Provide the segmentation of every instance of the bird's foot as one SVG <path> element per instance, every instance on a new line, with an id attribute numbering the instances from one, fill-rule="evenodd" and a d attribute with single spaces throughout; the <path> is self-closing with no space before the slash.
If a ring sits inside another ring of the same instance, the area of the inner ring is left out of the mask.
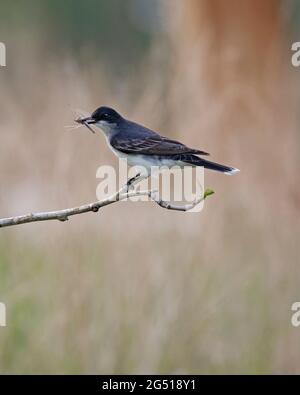
<path id="1" fill-rule="evenodd" d="M 128 180 L 125 187 L 125 193 L 128 193 L 129 191 L 134 189 L 134 185 L 138 182 L 139 182 L 140 178 L 141 178 L 141 174 L 139 173 L 138 172 L 135 176 L 129 179 Z"/>

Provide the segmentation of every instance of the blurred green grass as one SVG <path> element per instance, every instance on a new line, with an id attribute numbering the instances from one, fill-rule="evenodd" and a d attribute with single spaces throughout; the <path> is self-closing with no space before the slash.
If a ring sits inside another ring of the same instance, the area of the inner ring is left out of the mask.
<path id="1" fill-rule="evenodd" d="M 212 256 L 207 262 L 207 255 L 201 251 L 205 241 L 185 236 L 169 228 L 165 235 L 161 234 L 139 247 L 127 237 L 118 241 L 118 250 L 99 218 L 99 237 L 90 236 L 77 244 L 65 237 L 61 240 L 49 239 L 46 231 L 41 230 L 40 247 L 6 237 L 1 243 L 0 251 L 1 283 L 1 299 L 7 303 L 8 326 L 0 331 L 0 369 L 2 373 L 197 373 L 274 373 L 278 344 L 295 330 L 290 325 L 290 305 L 285 305 L 286 297 L 298 286 L 297 281 L 292 282 L 288 273 L 282 273 L 289 282 L 288 295 L 282 292 L 276 284 L 270 284 L 270 272 L 266 252 L 257 248 L 255 234 L 248 232 L 248 240 L 241 238 L 226 243 L 224 253 L 227 257 L 225 266 L 222 256 Z M 278 316 L 285 319 L 283 333 L 278 322 Z M 70 227 L 71 222 L 63 230 L 68 233 Z M 130 209 L 133 216 L 135 208 L 133 204 Z M 241 243 L 237 252 L 235 242 Z"/>

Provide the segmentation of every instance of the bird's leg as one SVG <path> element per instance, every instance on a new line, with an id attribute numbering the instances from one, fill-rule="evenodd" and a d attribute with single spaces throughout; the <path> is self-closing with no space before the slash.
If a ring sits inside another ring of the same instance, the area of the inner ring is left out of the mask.
<path id="1" fill-rule="evenodd" d="M 139 181 L 141 177 L 141 173 L 137 173 L 137 174 L 129 179 L 128 180 L 126 184 L 126 193 L 128 193 L 128 192 L 133 186 L 135 184 Z"/>
<path id="2" fill-rule="evenodd" d="M 150 176 L 150 174 L 143 172 L 139 172 L 133 177 L 128 180 L 127 184 L 128 188 L 127 191 L 134 190 L 134 186 Z"/>

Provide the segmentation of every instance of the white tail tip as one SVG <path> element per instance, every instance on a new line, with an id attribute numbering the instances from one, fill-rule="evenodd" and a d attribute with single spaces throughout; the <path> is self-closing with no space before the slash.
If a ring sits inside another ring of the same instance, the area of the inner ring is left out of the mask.
<path id="1" fill-rule="evenodd" d="M 225 172 L 224 173 L 224 174 L 229 175 L 234 175 L 236 173 L 240 172 L 240 170 L 236 168 L 232 168 L 232 170 Z"/>

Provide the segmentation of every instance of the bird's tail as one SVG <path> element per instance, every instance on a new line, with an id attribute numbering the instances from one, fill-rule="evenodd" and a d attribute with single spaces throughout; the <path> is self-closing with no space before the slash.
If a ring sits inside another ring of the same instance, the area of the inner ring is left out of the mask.
<path id="1" fill-rule="evenodd" d="M 239 169 L 227 166 L 213 162 L 200 158 L 194 155 L 191 155 L 183 159 L 183 161 L 194 166 L 203 166 L 204 168 L 216 171 L 221 172 L 227 175 L 232 175 L 240 171 L 239 170 Z"/>

